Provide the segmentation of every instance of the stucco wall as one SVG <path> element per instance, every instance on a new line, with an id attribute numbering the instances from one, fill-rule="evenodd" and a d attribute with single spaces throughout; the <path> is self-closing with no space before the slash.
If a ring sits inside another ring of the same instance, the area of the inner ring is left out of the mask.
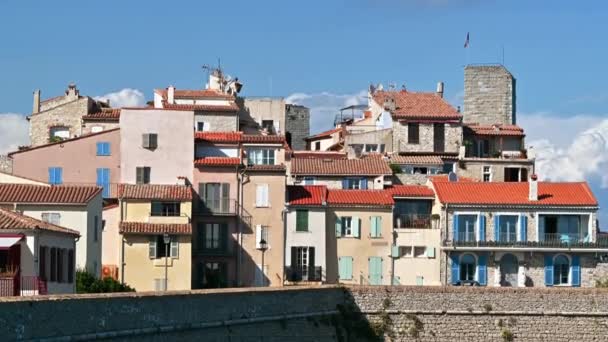
<path id="1" fill-rule="evenodd" d="M 287 209 L 286 218 L 286 232 L 285 263 L 286 266 L 292 266 L 291 253 L 291 247 L 315 247 L 315 266 L 322 266 L 322 279 L 325 280 L 326 272 L 326 219 L 325 208 L 316 208 L 294 207 Z M 308 210 L 308 231 L 296 231 L 296 210 L 301 209 Z"/>
<path id="2" fill-rule="evenodd" d="M 396 281 L 401 285 L 417 285 L 417 277 L 422 277 L 423 285 L 441 285 L 440 273 L 441 237 L 440 239 L 441 230 L 437 228 L 427 229 L 395 229 L 396 235 L 396 246 L 425 247 L 428 249 L 434 249 L 434 257 L 424 255 L 420 257 L 409 256 L 402 256 L 395 259 L 395 273 Z"/>
<path id="3" fill-rule="evenodd" d="M 120 182 L 120 165 L 121 161 L 120 154 L 120 132 L 116 130 L 85 137 L 67 142 L 24 151 L 12 154 L 13 164 L 13 174 L 45 182 L 49 182 L 49 167 L 63 167 L 62 175 L 64 183 L 78 183 L 97 184 L 97 168 L 110 168 L 110 183 L 116 183 Z M 96 142 L 110 142 L 110 156 L 97 156 Z"/>
<path id="4" fill-rule="evenodd" d="M 120 266 L 120 260 L 119 253 L 121 245 L 121 238 L 119 233 L 120 213 L 120 208 L 116 206 L 111 208 L 102 210 L 102 214 L 104 223 L 104 228 L 102 232 L 102 265 L 109 265 Z"/>
<path id="5" fill-rule="evenodd" d="M 0 183 L 9 183 L 26 184 L 43 185 L 47 185 L 47 183 L 40 181 L 38 181 L 31 179 L 17 176 L 1 172 L 0 173 Z"/>
<path id="6" fill-rule="evenodd" d="M 121 183 L 136 183 L 136 167 L 150 166 L 150 184 L 175 184 L 179 175 L 192 179 L 194 149 L 193 112 L 189 111 L 159 110 L 137 110 L 123 109 L 121 113 L 120 127 L 121 149 Z M 151 150 L 142 147 L 142 135 L 148 133 L 158 133 L 158 148 Z"/>
<path id="7" fill-rule="evenodd" d="M 458 176 L 471 178 L 479 180 L 483 180 L 483 166 L 491 166 L 491 182 L 503 182 L 505 179 L 505 175 L 504 168 L 526 168 L 528 176 L 534 173 L 534 160 L 523 159 L 517 160 L 512 160 L 486 159 L 482 160 L 470 159 L 465 159 L 455 165 L 458 167 L 457 172 Z M 527 181 L 527 179 L 522 179 L 522 181 Z"/>
<path id="8" fill-rule="evenodd" d="M 82 133 L 83 135 L 93 133 L 92 129 L 96 127 L 101 127 L 103 131 L 111 130 L 112 129 L 119 128 L 119 124 L 118 122 L 102 121 L 83 121 L 82 128 Z"/>
<path id="9" fill-rule="evenodd" d="M 207 127 L 209 131 L 222 132 L 230 132 L 238 130 L 238 116 L 234 113 L 210 112 L 205 112 L 204 114 L 201 112 L 195 112 L 194 118 L 195 126 L 195 130 L 198 122 L 204 122 Z"/>
<path id="10" fill-rule="evenodd" d="M 41 246 L 63 248 L 67 250 L 75 250 L 75 256 L 78 253 L 76 245 L 75 237 L 71 235 L 49 232 L 41 232 L 39 236 L 38 235 L 39 240 L 37 245 L 31 245 L 30 242 L 30 238 L 28 235 L 28 246 L 31 250 L 26 253 L 30 254 L 33 249 L 32 246 L 37 246 L 39 248 Z M 64 282 L 51 282 L 48 278 L 49 271 L 47 269 L 47 289 L 49 294 L 54 294 L 75 293 L 76 289 L 76 270 L 73 271 L 74 278 L 72 283 Z M 38 262 L 40 257 L 38 249 L 35 255 L 35 261 L 32 266 L 36 268 L 29 273 L 39 275 L 39 266 Z M 67 267 L 68 265 L 67 260 L 68 256 L 66 252 L 64 264 L 65 279 L 67 280 Z M 47 256 L 47 267 L 50 267 L 50 256 Z M 24 253 L 22 248 L 22 258 Z"/>
<path id="11" fill-rule="evenodd" d="M 393 121 L 393 150 L 396 152 L 434 152 L 434 124 L 419 123 L 419 144 L 408 144 L 408 127 L 407 123 L 398 121 Z M 462 127 L 460 124 L 452 123 L 446 123 L 444 130 L 444 152 L 449 153 L 457 153 L 462 142 Z"/>
<path id="12" fill-rule="evenodd" d="M 350 133 L 350 129 L 348 134 L 345 135 L 345 149 L 348 154 L 348 158 L 355 158 L 356 154 L 354 149 L 351 145 L 358 144 L 384 144 L 385 146 L 384 151 L 389 152 L 393 152 L 393 142 L 392 129 L 377 129 L 372 128 L 372 130 L 366 132 L 360 133 Z"/>
<path id="13" fill-rule="evenodd" d="M 244 98 L 242 107 L 239 113 L 240 120 L 249 124 L 244 127 L 246 133 L 254 133 L 259 132 L 259 124 L 261 124 L 262 120 L 272 120 L 279 123 L 280 134 L 285 134 L 286 127 L 285 122 L 286 113 L 285 100 L 282 98 L 263 97 L 259 98 Z M 258 126 L 252 125 L 254 122 L 258 124 Z"/>

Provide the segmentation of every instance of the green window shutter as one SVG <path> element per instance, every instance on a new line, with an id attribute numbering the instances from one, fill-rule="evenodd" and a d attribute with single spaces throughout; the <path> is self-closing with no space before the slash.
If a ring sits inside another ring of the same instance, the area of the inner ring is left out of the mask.
<path id="1" fill-rule="evenodd" d="M 300 231 L 304 232 L 308 231 L 308 210 L 297 210 L 296 213 L 296 231 Z"/>
<path id="2" fill-rule="evenodd" d="M 353 257 L 348 257 L 346 258 L 347 262 L 347 271 L 346 275 L 347 277 L 346 279 L 352 280 L 353 278 Z"/>
<path id="3" fill-rule="evenodd" d="M 336 237 L 341 237 L 342 230 L 342 226 L 341 217 L 337 217 L 335 225 L 335 231 Z"/>
<path id="4" fill-rule="evenodd" d="M 391 256 L 394 258 L 399 258 L 399 246 L 395 245 L 394 244 L 391 248 Z"/>
<path id="5" fill-rule="evenodd" d="M 381 237 L 382 235 L 382 218 L 381 216 L 377 216 L 375 217 L 376 225 L 376 237 Z"/>
<path id="6" fill-rule="evenodd" d="M 358 238 L 360 238 L 360 221 L 358 217 L 354 216 L 353 215 L 351 223 L 352 227 L 352 233 L 353 237 Z"/>
<path id="7" fill-rule="evenodd" d="M 381 285 L 382 283 L 382 258 L 380 257 L 370 257 L 368 260 L 369 265 L 368 266 L 368 270 L 369 274 L 368 275 L 370 284 L 373 285 Z"/>
<path id="8" fill-rule="evenodd" d="M 426 256 L 429 258 L 435 258 L 435 248 L 433 247 L 427 246 L 426 251 Z"/>
<path id="9" fill-rule="evenodd" d="M 352 257 L 339 257 L 339 279 L 342 280 L 351 280 L 352 278 L 352 261 L 353 261 Z"/>

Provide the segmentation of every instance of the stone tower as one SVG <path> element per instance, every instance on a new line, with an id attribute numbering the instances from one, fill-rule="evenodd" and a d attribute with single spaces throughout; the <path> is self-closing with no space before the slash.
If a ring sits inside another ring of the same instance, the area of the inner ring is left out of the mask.
<path id="1" fill-rule="evenodd" d="M 292 104 L 286 104 L 285 109 L 287 138 L 290 145 L 293 150 L 306 150 L 306 143 L 304 139 L 310 135 L 310 109 L 303 106 Z"/>
<path id="2" fill-rule="evenodd" d="M 493 124 L 516 124 L 516 80 L 510 72 L 502 65 L 469 65 L 465 67 L 464 88 L 464 109 L 463 120 L 466 123 Z"/>

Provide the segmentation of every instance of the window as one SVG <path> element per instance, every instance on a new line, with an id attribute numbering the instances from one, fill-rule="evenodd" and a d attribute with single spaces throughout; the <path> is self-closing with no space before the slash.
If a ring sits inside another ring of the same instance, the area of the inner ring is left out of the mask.
<path id="1" fill-rule="evenodd" d="M 50 281 L 54 283 L 57 279 L 57 249 L 53 247 L 53 248 L 50 249 Z"/>
<path id="2" fill-rule="evenodd" d="M 217 262 L 206 262 L 203 264 L 202 285 L 203 288 L 221 288 L 227 286 L 227 268 L 225 263 Z"/>
<path id="3" fill-rule="evenodd" d="M 353 220 L 352 217 L 341 217 L 342 229 L 342 236 L 353 236 L 352 223 Z"/>
<path id="4" fill-rule="evenodd" d="M 170 236 L 170 246 L 167 246 L 164 241 L 164 235 L 156 235 L 152 237 L 149 243 L 149 257 L 152 259 L 158 258 L 162 258 L 168 256 L 168 255 L 173 258 L 177 258 L 179 253 L 179 244 L 176 236 Z"/>
<path id="5" fill-rule="evenodd" d="M 417 123 L 408 123 L 408 144 L 419 144 L 419 124 Z"/>
<path id="6" fill-rule="evenodd" d="M 150 178 L 151 168 L 149 167 L 143 166 L 145 167 L 136 167 L 136 184 L 149 184 L 150 182 Z"/>
<path id="7" fill-rule="evenodd" d="M 455 163 L 445 163 L 443 166 L 443 172 L 447 174 L 447 173 L 451 172 L 455 172 L 454 167 Z"/>
<path id="8" fill-rule="evenodd" d="M 262 120 L 262 124 L 261 125 L 262 129 L 267 131 L 268 132 L 274 132 L 274 125 L 273 120 Z"/>
<path id="9" fill-rule="evenodd" d="M 309 247 L 297 247 L 296 250 L 296 261 L 295 259 L 296 273 L 297 271 L 302 279 L 308 280 L 309 260 Z M 293 265 L 293 260 L 292 263 Z"/>
<path id="10" fill-rule="evenodd" d="M 142 135 L 142 147 L 148 149 L 154 149 L 158 147 L 158 143 L 157 142 L 158 135 L 155 133 L 148 133 Z"/>
<path id="11" fill-rule="evenodd" d="M 365 147 L 365 152 L 379 152 L 378 149 L 378 144 L 366 144 Z"/>
<path id="12" fill-rule="evenodd" d="M 229 213 L 234 210 L 234 206 L 231 205 L 230 194 L 230 183 L 199 183 L 199 194 L 202 200 L 202 209 L 212 213 Z"/>
<path id="13" fill-rule="evenodd" d="M 60 213 L 42 213 L 41 215 L 41 219 L 42 221 L 56 225 L 60 225 Z"/>
<path id="14" fill-rule="evenodd" d="M 108 168 L 97 168 L 96 171 L 97 180 L 96 183 L 97 186 L 101 186 L 103 188 L 102 195 L 105 199 L 106 198 L 110 197 L 111 193 L 110 182 L 110 169 Z"/>
<path id="15" fill-rule="evenodd" d="M 60 167 L 49 167 L 48 170 L 49 174 L 49 178 L 48 183 L 54 185 L 62 184 L 63 183 L 62 178 L 62 168 Z"/>
<path id="16" fill-rule="evenodd" d="M 554 261 L 554 285 L 569 285 L 569 275 L 570 265 L 569 260 L 566 256 L 562 255 L 558 255 Z"/>
<path id="17" fill-rule="evenodd" d="M 270 244 L 269 235 L 269 227 L 267 226 L 260 225 L 256 225 L 256 248 L 258 249 L 262 247 L 260 242 L 263 240 L 266 242 L 268 248 Z"/>
<path id="18" fill-rule="evenodd" d="M 153 201 L 151 204 L 151 216 L 180 216 L 180 202 L 165 202 Z"/>
<path id="19" fill-rule="evenodd" d="M 475 272 L 476 264 L 475 257 L 470 254 L 466 254 L 462 256 L 460 263 L 460 281 L 475 281 Z"/>
<path id="20" fill-rule="evenodd" d="M 296 231 L 301 232 L 306 232 L 309 230 L 308 227 L 308 217 L 309 213 L 308 210 L 296 210 Z"/>
<path id="21" fill-rule="evenodd" d="M 459 215 L 458 227 L 458 231 L 456 237 L 457 241 L 475 241 L 476 229 L 477 222 L 478 218 L 477 215 Z"/>
<path id="22" fill-rule="evenodd" d="M 96 147 L 96 155 L 99 156 L 109 156 L 111 155 L 110 148 L 110 143 L 108 142 L 97 142 Z"/>
<path id="23" fill-rule="evenodd" d="M 343 189 L 367 189 L 367 179 L 365 178 L 345 178 L 342 183 Z"/>
<path id="24" fill-rule="evenodd" d="M 59 249 L 58 247 L 57 252 L 57 282 L 61 283 L 65 282 L 64 275 L 64 267 L 65 253 L 65 249 Z"/>
<path id="25" fill-rule="evenodd" d="M 483 139 L 485 140 L 479 140 L 477 143 L 477 147 L 478 157 L 488 157 L 489 155 L 489 140 Z"/>
<path id="26" fill-rule="evenodd" d="M 399 246 L 399 255 L 402 257 L 412 257 L 412 246 Z"/>
<path id="27" fill-rule="evenodd" d="M 208 122 L 204 122 L 200 121 L 202 122 L 197 122 L 197 131 L 203 132 L 204 131 L 208 131 L 210 130 L 210 126 Z"/>
<path id="28" fill-rule="evenodd" d="M 316 180 L 315 177 L 311 176 L 305 176 L 303 180 L 303 184 L 306 185 L 315 185 Z"/>
<path id="29" fill-rule="evenodd" d="M 248 149 L 248 165 L 275 165 L 275 149 Z"/>
<path id="30" fill-rule="evenodd" d="M 491 182 L 491 175 L 492 177 L 491 171 L 491 167 L 489 166 L 483 166 L 483 171 L 482 178 L 484 182 Z"/>
<path id="31" fill-rule="evenodd" d="M 413 253 L 415 258 L 425 257 L 426 255 L 426 247 L 422 246 L 415 246 L 414 249 L 414 253 Z"/>
<path id="32" fill-rule="evenodd" d="M 322 142 L 318 141 L 316 142 L 315 143 L 315 147 L 314 149 L 318 151 L 319 150 L 321 150 L 321 143 Z"/>
<path id="33" fill-rule="evenodd" d="M 50 130 L 50 137 L 51 139 L 56 137 L 59 138 L 63 139 L 67 139 L 70 137 L 69 128 L 67 127 L 52 127 Z"/>
<path id="34" fill-rule="evenodd" d="M 98 133 L 103 131 L 104 130 L 103 126 L 92 126 L 91 129 L 91 133 Z"/>
<path id="35" fill-rule="evenodd" d="M 67 279 L 68 283 L 73 283 L 74 281 L 75 260 L 74 253 L 74 249 L 69 249 L 71 250 L 68 250 L 67 271 Z"/>
<path id="36" fill-rule="evenodd" d="M 202 246 L 204 250 L 211 251 L 224 251 L 226 248 L 226 243 L 228 231 L 227 224 L 211 223 L 205 223 L 204 226 L 204 231 L 202 232 L 203 240 Z"/>
<path id="37" fill-rule="evenodd" d="M 352 280 L 353 278 L 353 257 L 347 256 L 343 257 L 339 257 L 339 280 Z"/>
<path id="38" fill-rule="evenodd" d="M 256 187 L 256 207 L 269 207 L 269 189 L 268 184 L 258 184 Z"/>
<path id="39" fill-rule="evenodd" d="M 516 216 L 510 216 L 502 215 L 498 217 L 499 227 L 499 235 L 497 241 L 506 242 L 512 242 L 516 241 L 518 217 Z"/>
<path id="40" fill-rule="evenodd" d="M 98 232 L 99 218 L 96 214 L 94 217 L 94 229 L 93 238 L 94 242 L 97 242 L 98 240 Z"/>
<path id="41" fill-rule="evenodd" d="M 47 262 L 48 247 L 44 246 L 40 246 L 39 249 L 39 254 L 38 258 L 39 266 L 39 272 L 38 274 L 41 279 L 46 280 L 47 280 Z"/>
<path id="42" fill-rule="evenodd" d="M 426 167 L 418 167 L 414 166 L 412 171 L 414 175 L 415 174 L 419 174 L 426 175 L 428 172 L 428 168 Z"/>
<path id="43" fill-rule="evenodd" d="M 380 216 L 374 216 L 370 217 L 371 224 L 370 231 L 370 237 L 373 238 L 378 238 L 382 237 L 382 217 Z"/>

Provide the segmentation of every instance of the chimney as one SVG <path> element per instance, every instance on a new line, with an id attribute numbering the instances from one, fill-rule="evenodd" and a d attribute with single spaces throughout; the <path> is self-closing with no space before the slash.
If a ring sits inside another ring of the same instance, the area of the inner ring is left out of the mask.
<path id="1" fill-rule="evenodd" d="M 33 96 L 34 94 L 33 101 L 33 109 L 32 114 L 36 114 L 40 112 L 40 99 L 41 91 L 38 89 L 34 91 Z"/>
<path id="2" fill-rule="evenodd" d="M 529 186 L 529 200 L 532 201 L 537 201 L 538 199 L 538 186 L 537 175 L 533 173 L 530 177 Z"/>
<path id="3" fill-rule="evenodd" d="M 170 85 L 167 90 L 167 100 L 168 104 L 174 104 L 174 100 L 175 88 L 174 86 Z"/>
<path id="4" fill-rule="evenodd" d="M 442 82 L 438 82 L 437 84 L 437 88 L 436 92 L 439 97 L 443 98 L 444 92 L 444 83 Z"/>

